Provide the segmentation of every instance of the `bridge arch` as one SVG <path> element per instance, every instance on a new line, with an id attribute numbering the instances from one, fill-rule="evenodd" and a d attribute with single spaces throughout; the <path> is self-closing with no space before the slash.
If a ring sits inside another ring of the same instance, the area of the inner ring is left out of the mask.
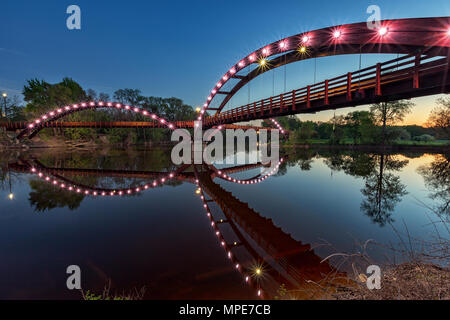
<path id="1" fill-rule="evenodd" d="M 305 32 L 276 41 L 258 49 L 241 59 L 222 76 L 211 91 L 201 110 L 200 120 L 208 110 L 214 110 L 216 114 L 220 113 L 231 98 L 246 84 L 258 76 L 268 71 L 293 62 L 319 57 L 335 55 L 350 54 L 386 53 L 395 54 L 427 54 L 435 56 L 448 56 L 450 51 L 450 17 L 434 17 L 432 18 L 422 18 L 387 20 L 381 21 L 381 28 L 374 30 L 368 29 L 367 23 L 359 23 L 336 26 Z M 224 95 L 225 97 L 218 107 L 214 109 L 210 107 L 211 103 L 217 95 Z M 232 79 L 240 80 L 228 92 L 219 90 Z M 264 65 L 244 75 L 238 75 L 238 72 L 258 63 Z M 269 61 L 270 56 L 274 58 Z"/>
<path id="2" fill-rule="evenodd" d="M 17 139 L 22 139 L 26 134 L 30 140 L 43 129 L 49 127 L 52 122 L 65 117 L 71 114 L 87 110 L 106 108 L 118 110 L 124 110 L 140 114 L 154 122 L 154 128 L 166 128 L 173 130 L 180 128 L 193 128 L 194 124 L 193 121 L 169 121 L 158 115 L 142 108 L 114 102 L 92 101 L 90 102 L 83 102 L 76 104 L 68 105 L 64 107 L 57 108 L 42 115 L 27 123 L 24 129 L 23 128 L 17 136 Z M 283 136 L 286 133 L 282 127 L 274 120 L 270 123 L 271 127 L 275 127 L 282 132 Z M 219 125 L 214 128 L 220 131 L 220 130 L 231 127 Z"/>
<path id="3" fill-rule="evenodd" d="M 17 137 L 19 139 L 27 134 L 30 139 L 34 137 L 38 133 L 45 128 L 48 123 L 53 122 L 74 113 L 92 109 L 106 108 L 120 110 L 124 110 L 140 114 L 155 122 L 155 126 L 166 128 L 173 130 L 186 126 L 186 121 L 178 121 L 172 122 L 161 117 L 142 108 L 123 104 L 116 102 L 112 102 L 92 101 L 90 102 L 82 102 L 78 104 L 68 105 L 64 107 L 57 108 L 44 114 L 28 123 L 26 128 L 21 131 Z"/>

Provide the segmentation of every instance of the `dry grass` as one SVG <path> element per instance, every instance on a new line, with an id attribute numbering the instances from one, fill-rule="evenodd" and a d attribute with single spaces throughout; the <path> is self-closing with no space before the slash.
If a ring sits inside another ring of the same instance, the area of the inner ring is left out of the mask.
<path id="1" fill-rule="evenodd" d="M 143 287 L 139 290 L 136 288 L 128 292 L 123 292 L 120 294 L 115 293 L 111 293 L 111 281 L 108 281 L 103 290 L 101 294 L 96 294 L 87 289 L 87 291 L 81 290 L 83 300 L 142 300 L 145 294 L 146 289 Z"/>
<path id="2" fill-rule="evenodd" d="M 382 272 L 381 289 L 377 289 L 369 290 L 364 282 L 364 277 L 359 277 L 355 282 L 355 286 L 349 287 L 341 287 L 333 297 L 339 300 L 450 300 L 450 269 L 444 268 L 434 265 L 417 262 L 411 262 L 389 267 Z"/>

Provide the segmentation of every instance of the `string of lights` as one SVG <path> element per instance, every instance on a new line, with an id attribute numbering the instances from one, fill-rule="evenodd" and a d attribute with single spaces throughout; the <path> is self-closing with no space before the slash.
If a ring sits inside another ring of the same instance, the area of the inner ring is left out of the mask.
<path id="1" fill-rule="evenodd" d="M 276 174 L 279 168 L 279 167 L 284 160 L 282 157 L 274 168 L 268 172 L 264 173 L 262 173 L 258 178 L 248 179 L 237 179 L 232 177 L 220 170 L 211 165 L 208 167 L 212 170 L 217 174 L 217 176 L 223 179 L 234 183 L 241 184 L 247 184 L 245 185 L 261 183 L 274 174 Z"/>
<path id="2" fill-rule="evenodd" d="M 243 76 L 236 76 L 238 72 L 255 63 L 264 68 L 269 62 L 267 58 L 287 51 L 296 50 L 302 53 L 306 53 L 309 47 L 313 46 L 315 47 L 345 44 L 346 35 L 353 36 L 353 32 L 345 30 L 353 25 L 347 25 L 345 26 L 336 26 L 308 32 L 301 34 L 289 37 L 276 41 L 257 50 L 242 59 L 228 70 L 215 85 L 208 96 L 200 111 L 199 120 L 204 116 L 208 108 L 217 94 L 225 94 L 219 91 L 230 79 L 237 78 L 243 78 Z M 368 36 L 363 39 L 370 39 L 370 43 L 377 43 L 381 44 L 386 42 L 400 32 L 394 28 L 395 24 L 391 26 L 392 21 L 385 21 L 376 29 L 372 30 L 364 29 L 365 31 L 361 32 L 361 36 Z M 450 28 L 443 27 L 442 30 L 436 30 L 436 34 L 441 35 L 448 40 L 450 36 Z M 416 31 L 411 30 L 412 34 Z M 407 32 L 402 29 L 401 32 Z"/>
<path id="3" fill-rule="evenodd" d="M 155 188 L 163 184 L 172 179 L 176 178 L 176 172 L 172 172 L 168 173 L 164 178 L 157 179 L 145 184 L 141 184 L 132 188 L 105 189 L 90 187 L 69 182 L 65 179 L 61 177 L 52 176 L 47 174 L 43 170 L 33 167 L 30 170 L 32 174 L 34 174 L 41 179 L 61 189 L 88 196 L 119 196 L 135 194 L 142 192 L 149 189 Z"/>
<path id="4" fill-rule="evenodd" d="M 232 249 L 238 244 L 234 241 L 231 245 L 227 243 L 216 222 L 215 221 L 207 202 L 202 188 L 201 188 L 198 177 L 196 183 L 197 187 L 196 194 L 200 195 L 201 201 L 202 199 L 203 207 L 210 222 L 210 225 L 217 238 L 220 245 L 224 250 L 228 258 L 234 266 L 234 269 L 238 271 L 242 275 L 244 282 L 256 289 L 256 295 L 260 298 L 264 298 L 264 293 L 258 281 L 253 281 L 251 276 L 256 276 L 258 277 L 262 275 L 262 268 L 256 268 L 256 270 L 246 270 L 238 260 L 237 256 L 232 253 Z"/>

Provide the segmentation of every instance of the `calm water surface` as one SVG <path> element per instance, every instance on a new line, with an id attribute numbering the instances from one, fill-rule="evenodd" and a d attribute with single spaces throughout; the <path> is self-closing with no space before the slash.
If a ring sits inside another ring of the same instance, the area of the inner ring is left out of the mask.
<path id="1" fill-rule="evenodd" d="M 447 155 L 415 153 L 391 154 L 345 151 L 309 150 L 289 151 L 278 173 L 259 183 L 241 184 L 219 178 L 213 169 L 204 167 L 177 167 L 170 164 L 170 150 L 155 149 L 151 150 L 55 151 L 5 152 L 0 155 L 0 299 L 80 298 L 80 292 L 66 289 L 66 266 L 79 265 L 82 271 L 82 288 L 100 293 L 110 280 L 113 292 L 121 292 L 145 286 L 147 299 L 255 299 L 259 290 L 262 298 L 273 298 L 282 283 L 289 289 L 306 289 L 305 280 L 321 281 L 326 273 L 346 274 L 349 270 L 337 261 L 319 262 L 333 252 L 353 252 L 358 243 L 369 239 L 401 249 L 406 234 L 418 239 L 433 239 L 437 233 L 448 238 L 448 232 L 439 225 L 429 224 L 437 219 L 431 209 L 448 215 L 450 168 Z M 261 179 L 261 166 L 248 166 L 221 168 L 234 180 Z M 372 258 L 380 264 L 386 262 L 385 251 L 374 247 L 370 252 Z M 264 274 L 260 277 L 254 273 L 260 267 Z"/>

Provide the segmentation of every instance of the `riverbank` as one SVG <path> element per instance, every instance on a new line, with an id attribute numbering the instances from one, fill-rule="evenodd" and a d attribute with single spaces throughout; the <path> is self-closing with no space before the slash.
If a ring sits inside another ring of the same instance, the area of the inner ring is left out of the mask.
<path id="1" fill-rule="evenodd" d="M 382 273 L 381 278 L 381 288 L 369 290 L 366 284 L 367 278 L 365 275 L 360 275 L 355 281 L 356 285 L 349 287 L 344 287 L 338 288 L 337 292 L 331 296 L 333 299 L 342 300 L 450 300 L 450 269 L 421 262 L 409 262 L 401 264 L 387 267 Z"/>
<path id="2" fill-rule="evenodd" d="M 292 144 L 287 145 L 282 145 L 283 148 L 290 149 L 310 149 L 333 150 L 349 150 L 371 152 L 410 152 L 415 151 L 431 153 L 446 153 L 450 152 L 450 145 L 434 146 L 436 145 L 342 145 L 320 144 Z"/>
<path id="3" fill-rule="evenodd" d="M 60 137 L 45 137 L 44 139 L 39 136 L 34 137 L 32 140 L 25 139 L 21 140 L 17 140 L 11 135 L 2 133 L 0 136 L 0 149 L 14 149 L 25 150 L 29 149 L 62 148 L 105 148 L 103 147 L 112 148 L 127 148 L 131 147 L 168 146 L 174 145 L 174 142 L 168 141 L 164 141 L 154 142 L 150 141 L 145 143 L 133 143 L 129 141 L 125 141 L 122 143 L 111 143 L 106 135 L 102 135 L 94 140 L 66 140 Z"/>

